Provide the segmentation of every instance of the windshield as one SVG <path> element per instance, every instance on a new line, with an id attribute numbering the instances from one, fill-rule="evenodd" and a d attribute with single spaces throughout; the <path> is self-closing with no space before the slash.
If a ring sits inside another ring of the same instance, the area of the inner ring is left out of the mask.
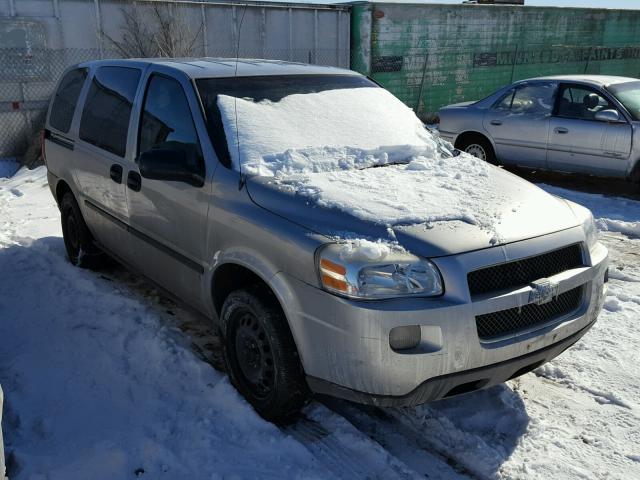
<path id="1" fill-rule="evenodd" d="M 640 120 L 640 82 L 629 82 L 610 86 L 607 88 L 624 106 L 635 120 Z"/>
<path id="2" fill-rule="evenodd" d="M 364 77 L 355 75 L 296 75 L 292 76 L 247 77 L 197 80 L 197 85 L 207 113 L 212 140 L 220 159 L 245 173 L 272 176 L 278 174 L 368 167 L 405 161 L 428 150 L 433 151 L 439 147 L 413 112 L 391 94 Z"/>

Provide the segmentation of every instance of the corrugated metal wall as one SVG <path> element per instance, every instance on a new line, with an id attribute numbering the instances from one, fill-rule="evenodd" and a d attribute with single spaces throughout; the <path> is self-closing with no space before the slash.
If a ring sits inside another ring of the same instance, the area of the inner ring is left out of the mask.
<path id="1" fill-rule="evenodd" d="M 251 3 L 201 0 L 137 0 L 0 0 L 0 157 L 22 155 L 33 142 L 44 111 L 57 79 L 65 68 L 72 64 L 96 58 L 111 58 L 123 56 L 113 43 L 123 39 L 124 9 L 139 8 L 141 18 L 151 21 L 150 10 L 155 4 L 171 9 L 171 18 L 193 38 L 192 56 L 235 56 L 239 32 L 241 32 L 239 55 L 245 57 L 279 59 L 345 67 L 350 65 L 350 19 L 348 6 L 338 6 L 255 2 Z"/>
<path id="2" fill-rule="evenodd" d="M 352 67 L 371 76 L 413 108 L 425 119 L 432 118 L 440 107 L 452 103 L 483 98 L 499 87 L 518 79 L 554 74 L 598 73 L 640 77 L 640 11 L 541 7 L 460 5 L 432 5 L 367 3 L 355 5 L 352 10 Z"/>

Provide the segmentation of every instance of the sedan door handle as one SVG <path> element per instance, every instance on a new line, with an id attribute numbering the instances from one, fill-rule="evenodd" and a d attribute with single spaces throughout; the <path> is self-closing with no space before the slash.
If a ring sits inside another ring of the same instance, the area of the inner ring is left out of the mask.
<path id="1" fill-rule="evenodd" d="M 567 128 L 563 127 L 556 127 L 554 130 L 555 133 L 560 134 L 566 134 L 570 131 Z"/>
<path id="2" fill-rule="evenodd" d="M 122 180 L 122 176 L 123 170 L 122 166 L 118 164 L 113 164 L 110 168 L 110 176 L 113 181 L 118 184 L 121 184 Z"/>
<path id="3" fill-rule="evenodd" d="M 141 190 L 141 177 L 139 173 L 134 171 L 129 171 L 127 178 L 127 184 L 128 188 L 136 192 Z"/>
<path id="4" fill-rule="evenodd" d="M 499 120 L 491 120 L 491 125 L 499 126 L 503 124 L 503 122 Z"/>

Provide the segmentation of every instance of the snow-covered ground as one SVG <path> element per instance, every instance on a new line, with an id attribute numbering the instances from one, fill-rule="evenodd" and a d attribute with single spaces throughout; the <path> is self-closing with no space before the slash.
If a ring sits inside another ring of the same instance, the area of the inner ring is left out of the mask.
<path id="1" fill-rule="evenodd" d="M 377 409 L 324 398 L 311 403 L 299 423 L 282 429 L 263 421 L 208 362 L 216 343 L 200 320 L 157 294 L 144 280 L 117 267 L 99 274 L 72 268 L 65 259 L 58 212 L 46 184 L 46 171 L 41 168 L 0 180 L 0 383 L 6 396 L 2 424 L 11 479 L 234 478 L 436 478 L 640 478 L 640 237 L 640 202 L 543 186 L 547 190 L 592 208 L 612 259 L 609 294 L 599 322 L 577 345 L 547 365 L 508 384 L 411 409 Z"/>

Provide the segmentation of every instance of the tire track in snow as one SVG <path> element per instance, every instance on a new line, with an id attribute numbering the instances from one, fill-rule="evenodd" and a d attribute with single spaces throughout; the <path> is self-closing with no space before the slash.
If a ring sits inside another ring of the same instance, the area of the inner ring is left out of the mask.
<path id="1" fill-rule="evenodd" d="M 495 478 L 504 459 L 481 437 L 458 428 L 444 415 L 439 414 L 427 406 L 423 406 L 420 410 L 414 409 L 394 409 L 384 410 L 390 419 L 390 423 L 398 429 L 404 428 L 419 444 L 423 444 L 446 460 L 453 468 L 471 478 L 484 480 Z"/>
<path id="2" fill-rule="evenodd" d="M 391 416 L 383 409 L 350 403 L 342 400 L 329 399 L 324 403 L 335 412 L 349 420 L 357 428 L 369 436 L 394 455 L 425 478 L 429 478 L 453 480 L 474 478 L 478 478 L 474 473 L 465 468 L 454 458 L 434 450 L 432 443 L 428 438 L 428 432 L 416 432 L 414 428 L 409 428 Z"/>
<path id="3" fill-rule="evenodd" d="M 308 449 L 315 457 L 321 463 L 337 478 L 348 479 L 411 479 L 424 478 L 406 465 L 342 416 L 335 413 L 321 404 L 314 402 L 305 410 L 304 415 L 296 423 L 282 428 L 283 432 L 290 435 Z"/>

